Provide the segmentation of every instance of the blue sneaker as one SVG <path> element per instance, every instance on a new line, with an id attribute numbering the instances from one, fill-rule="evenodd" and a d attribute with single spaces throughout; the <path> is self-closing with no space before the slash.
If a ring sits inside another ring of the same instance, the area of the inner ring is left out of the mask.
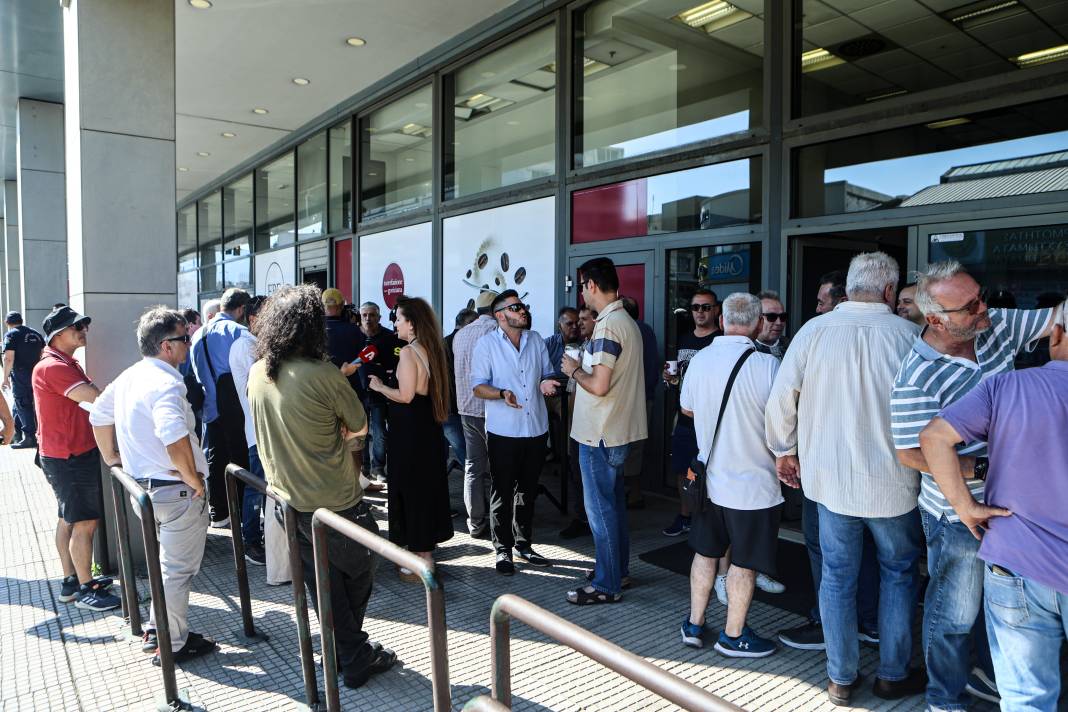
<path id="1" fill-rule="evenodd" d="M 772 641 L 759 637 L 749 626 L 744 626 L 742 634 L 736 638 L 730 637 L 722 630 L 714 647 L 716 651 L 727 657 L 744 658 L 760 658 L 772 655 L 778 649 Z"/>
<path id="2" fill-rule="evenodd" d="M 97 587 L 91 587 L 87 584 L 82 586 L 78 597 L 75 603 L 75 606 L 82 609 L 101 612 L 115 609 L 121 607 L 121 602 L 119 598 L 105 589 Z"/>
<path id="3" fill-rule="evenodd" d="M 703 625 L 692 624 L 687 616 L 684 620 L 681 627 L 681 634 L 683 643 L 687 646 L 694 648 L 703 648 L 704 643 L 703 636 L 705 630 Z"/>
<path id="4" fill-rule="evenodd" d="M 689 532 L 691 525 L 691 518 L 677 515 L 671 525 L 662 530 L 662 534 L 669 537 L 676 537 Z"/>

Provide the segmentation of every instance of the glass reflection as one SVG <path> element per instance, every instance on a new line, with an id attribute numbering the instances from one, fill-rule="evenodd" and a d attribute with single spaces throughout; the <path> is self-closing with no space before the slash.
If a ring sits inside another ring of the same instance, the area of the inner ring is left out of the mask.
<path id="1" fill-rule="evenodd" d="M 192 204 L 178 211 L 177 218 L 178 271 L 196 269 L 198 265 L 197 246 L 196 205 Z"/>
<path id="2" fill-rule="evenodd" d="M 252 292 L 254 288 L 251 279 L 251 257 L 242 259 L 226 262 L 224 266 L 224 288 L 236 287 Z"/>
<path id="3" fill-rule="evenodd" d="M 177 301 L 179 308 L 195 307 L 197 303 L 198 287 L 198 275 L 196 271 L 179 272 L 177 282 Z"/>
<path id="4" fill-rule="evenodd" d="M 217 263 L 222 260 L 222 227 L 221 194 L 218 190 L 198 201 L 198 240 L 201 265 Z"/>
<path id="5" fill-rule="evenodd" d="M 748 130 L 762 124 L 764 4 L 761 0 L 698 2 L 694 0 L 603 0 L 584 10 L 576 21 L 581 41 L 580 67 L 576 67 L 576 165 L 590 166 Z"/>
<path id="6" fill-rule="evenodd" d="M 228 260 L 249 255 L 253 229 L 253 176 L 249 174 L 223 188 L 224 232 L 225 249 L 224 258 Z"/>
<path id="7" fill-rule="evenodd" d="M 326 156 L 326 133 L 318 134 L 299 146 L 297 150 L 297 161 L 298 239 L 310 239 L 325 234 L 326 184 L 327 161 Z"/>
<path id="8" fill-rule="evenodd" d="M 329 232 L 333 233 L 351 228 L 351 205 L 352 155 L 351 122 L 347 120 L 341 124 L 329 129 Z"/>
<path id="9" fill-rule="evenodd" d="M 367 217 L 403 212 L 429 206 L 431 201 L 432 157 L 432 128 L 431 87 L 427 87 L 410 93 L 401 99 L 373 112 L 361 120 L 361 170 L 362 174 L 361 215 Z"/>
<path id="10" fill-rule="evenodd" d="M 200 292 L 207 293 L 222 291 L 221 283 L 222 263 L 217 265 L 213 265 L 203 268 L 199 271 L 200 277 Z"/>
<path id="11" fill-rule="evenodd" d="M 256 189 L 256 250 L 261 251 L 294 242 L 295 220 L 294 199 L 294 158 L 292 152 L 288 152 L 274 161 L 255 171 Z"/>

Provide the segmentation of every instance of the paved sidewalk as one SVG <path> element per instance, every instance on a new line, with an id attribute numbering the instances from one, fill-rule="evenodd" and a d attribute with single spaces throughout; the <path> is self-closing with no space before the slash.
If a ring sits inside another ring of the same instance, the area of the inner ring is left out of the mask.
<path id="1" fill-rule="evenodd" d="M 496 595 L 514 592 L 751 711 L 833 709 L 825 699 L 823 654 L 786 650 L 763 660 L 739 661 L 721 658 L 708 647 L 698 652 L 682 646 L 677 629 L 689 603 L 687 578 L 639 561 L 637 554 L 669 543 L 658 531 L 669 517 L 665 506 L 632 513 L 635 586 L 619 605 L 577 608 L 564 602 L 564 590 L 577 584 L 591 562 L 591 539 L 562 542 L 554 535 L 562 523 L 549 501 L 539 501 L 536 549 L 558 562 L 552 569 L 523 569 L 510 579 L 495 575 L 490 544 L 458 534 L 438 551 L 445 577 L 450 675 L 455 709 L 474 696 L 487 693 L 490 683 L 489 611 Z M 159 671 L 124 633 L 120 614 L 94 614 L 57 601 L 60 572 L 54 549 L 55 500 L 41 473 L 32 463 L 32 453 L 0 448 L 0 705 L 1 710 L 151 710 L 162 689 Z M 289 586 L 266 587 L 262 568 L 249 567 L 256 626 L 271 638 L 247 647 L 237 634 L 241 627 L 229 534 L 212 531 L 191 601 L 191 627 L 219 639 L 221 650 L 178 669 L 178 681 L 197 709 L 256 712 L 294 709 L 304 696 Z M 516 710 L 665 710 L 674 706 L 519 623 L 512 623 L 513 703 Z M 401 664 L 356 692 L 342 688 L 343 708 L 354 710 L 431 710 L 430 667 L 422 586 L 400 583 L 391 565 L 381 563 L 365 626 L 371 636 L 397 651 Z M 802 622 L 799 617 L 756 601 L 749 624 L 764 635 Z M 859 710 L 921 710 L 921 697 L 893 704 L 880 701 L 866 688 L 857 701 Z M 722 627 L 725 610 L 713 598 L 708 625 Z M 876 664 L 875 651 L 862 647 L 862 669 L 870 675 Z M 454 471 L 454 507 L 462 509 Z M 316 647 L 319 629 L 313 612 L 311 618 Z"/>

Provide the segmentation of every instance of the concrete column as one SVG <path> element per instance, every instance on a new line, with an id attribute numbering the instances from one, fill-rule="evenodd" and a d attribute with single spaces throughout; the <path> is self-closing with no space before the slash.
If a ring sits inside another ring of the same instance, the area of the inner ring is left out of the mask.
<path id="1" fill-rule="evenodd" d="M 65 189 L 64 170 L 64 142 L 63 105 L 20 98 L 17 105 L 17 156 L 20 272 L 21 276 L 21 301 L 26 324 L 38 329 L 56 302 L 68 302 Z"/>
<path id="2" fill-rule="evenodd" d="M 139 358 L 133 324 L 146 307 L 157 304 L 176 305 L 177 278 L 175 142 L 175 71 L 174 2 L 170 0 L 63 0 L 67 235 L 71 306 L 93 318 L 85 353 L 80 355 L 89 376 L 102 387 Z M 108 557 L 113 571 L 117 564 L 111 502 L 111 478 L 102 473 Z M 141 537 L 134 531 L 131 538 L 135 543 Z"/>
<path id="3" fill-rule="evenodd" d="M 5 299 L 8 311 L 22 311 L 20 270 L 19 257 L 19 243 L 17 185 L 17 181 L 4 181 L 3 189 L 5 221 L 4 235 L 5 247 L 4 285 Z"/>
<path id="4" fill-rule="evenodd" d="M 0 314 L 6 314 L 8 310 L 7 308 L 6 287 L 8 282 L 6 270 L 6 218 L 0 218 Z"/>

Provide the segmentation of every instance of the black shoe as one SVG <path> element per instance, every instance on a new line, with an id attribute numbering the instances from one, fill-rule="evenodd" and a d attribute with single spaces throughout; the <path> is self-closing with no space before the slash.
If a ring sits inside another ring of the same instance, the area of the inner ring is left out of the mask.
<path id="1" fill-rule="evenodd" d="M 801 650 L 825 650 L 826 647 L 821 623 L 811 620 L 804 625 L 794 628 L 781 631 L 777 636 L 782 645 Z"/>
<path id="2" fill-rule="evenodd" d="M 249 563 L 259 566 L 266 566 L 265 552 L 264 548 L 257 544 L 257 545 L 248 545 L 245 550 L 245 560 Z"/>
<path id="3" fill-rule="evenodd" d="M 173 655 L 175 663 L 184 662 L 210 653 L 217 649 L 217 643 L 213 640 L 197 633 L 189 632 L 185 645 Z M 152 660 L 152 664 L 158 667 L 161 665 L 158 650 Z"/>
<path id="4" fill-rule="evenodd" d="M 858 674 L 854 682 L 848 685 L 841 685 L 830 680 L 827 688 L 828 699 L 836 706 L 851 706 L 851 700 L 858 689 L 862 680 L 862 676 Z"/>
<path id="5" fill-rule="evenodd" d="M 867 643 L 874 645 L 879 645 L 880 641 L 878 628 L 868 628 L 858 625 L 858 639 L 860 642 Z"/>
<path id="6" fill-rule="evenodd" d="M 343 681 L 346 687 L 353 689 L 359 688 L 365 684 L 372 675 L 379 674 L 388 670 L 396 663 L 397 657 L 395 652 L 387 648 L 383 648 L 376 645 L 375 654 L 367 668 L 360 672 L 350 675 L 347 674 L 343 675 Z"/>
<path id="7" fill-rule="evenodd" d="M 888 700 L 893 700 L 924 693 L 927 685 L 927 674 L 923 668 L 911 669 L 906 678 L 899 681 L 888 681 L 877 677 L 873 685 L 873 692 L 877 697 Z"/>
<path id="8" fill-rule="evenodd" d="M 470 535 L 473 539 L 484 540 L 490 540 L 490 532 L 488 526 L 484 526 L 471 531 Z"/>
<path id="9" fill-rule="evenodd" d="M 515 571 L 515 567 L 510 553 L 506 551 L 501 551 L 497 553 L 495 567 L 497 572 L 503 575 L 509 576 L 513 575 Z"/>
<path id="10" fill-rule="evenodd" d="M 566 540 L 578 538 L 584 536 L 591 536 L 592 532 L 588 523 L 574 518 L 569 525 L 559 532 L 559 537 Z"/>
<path id="11" fill-rule="evenodd" d="M 542 567 L 548 567 L 552 566 L 552 562 L 543 556 L 535 552 L 530 548 L 521 549 L 517 547 L 515 551 L 518 558 L 533 566 Z"/>
<path id="12" fill-rule="evenodd" d="M 66 603 L 74 601 L 77 597 L 80 590 L 80 585 L 76 575 L 72 575 L 62 579 L 61 591 L 59 597 L 59 601 Z"/>
<path id="13" fill-rule="evenodd" d="M 38 447 L 38 443 L 36 437 L 32 436 L 24 436 L 21 440 L 11 445 L 11 449 L 30 449 Z"/>

